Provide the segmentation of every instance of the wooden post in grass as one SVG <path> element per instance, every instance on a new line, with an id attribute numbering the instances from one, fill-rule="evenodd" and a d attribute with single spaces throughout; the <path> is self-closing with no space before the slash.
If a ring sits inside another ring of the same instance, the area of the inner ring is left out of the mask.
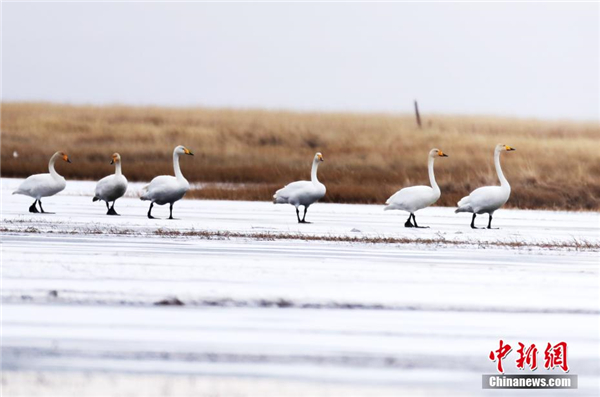
<path id="1" fill-rule="evenodd" d="M 418 106 L 418 104 L 416 100 L 414 100 L 414 104 L 416 119 L 417 124 L 419 128 L 422 128 L 422 125 L 419 111 Z"/>

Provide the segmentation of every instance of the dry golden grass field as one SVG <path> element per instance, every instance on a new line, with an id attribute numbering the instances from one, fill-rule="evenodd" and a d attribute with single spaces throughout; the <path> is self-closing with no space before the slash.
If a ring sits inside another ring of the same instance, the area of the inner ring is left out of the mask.
<path id="1" fill-rule="evenodd" d="M 150 181 L 155 175 L 172 174 L 172 149 L 180 143 L 194 150 L 195 156 L 182 158 L 182 172 L 190 182 L 210 182 L 206 188 L 192 191 L 187 197 L 239 200 L 270 200 L 275 190 L 291 181 L 310 178 L 311 160 L 316 151 L 322 152 L 325 159 L 319 169 L 319 179 L 328 187 L 324 201 L 348 203 L 382 203 L 399 188 L 417 184 L 428 184 L 427 153 L 433 146 L 441 149 L 451 157 L 436 160 L 436 177 L 443 193 L 437 205 L 451 206 L 477 186 L 498 184 L 493 162 L 493 147 L 499 142 L 516 147 L 517 151 L 502 154 L 503 170 L 512 187 L 512 194 L 507 206 L 520 208 L 584 210 L 600 210 L 600 158 L 598 146 L 600 131 L 598 124 L 485 117 L 424 116 L 423 130 L 416 127 L 413 115 L 338 113 L 299 113 L 280 111 L 109 106 L 76 106 L 41 103 L 3 103 L 1 111 L 1 169 L 3 177 L 25 177 L 34 173 L 47 172 L 47 160 L 57 150 L 67 151 L 74 164 L 59 164 L 56 169 L 68 179 L 98 179 L 115 171 L 109 164 L 112 152 L 119 152 L 123 159 L 123 172 L 130 181 Z"/>

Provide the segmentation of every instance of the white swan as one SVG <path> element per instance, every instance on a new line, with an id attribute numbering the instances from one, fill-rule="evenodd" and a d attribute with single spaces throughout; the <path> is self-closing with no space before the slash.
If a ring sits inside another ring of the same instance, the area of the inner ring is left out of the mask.
<path id="1" fill-rule="evenodd" d="M 509 198 L 511 190 L 510 186 L 503 173 L 500 164 L 500 153 L 503 151 L 512 151 L 516 149 L 503 144 L 498 144 L 495 148 L 494 157 L 494 161 L 497 174 L 501 184 L 500 186 L 488 186 L 479 188 L 473 191 L 470 195 L 463 198 L 458 202 L 458 207 L 455 212 L 457 213 L 464 212 L 469 212 L 473 213 L 471 228 L 476 228 L 474 222 L 477 214 L 489 213 L 488 229 L 491 229 L 492 216 L 494 212 L 507 202 Z"/>
<path id="2" fill-rule="evenodd" d="M 179 155 L 194 155 L 191 151 L 185 147 L 180 145 L 175 148 L 173 152 L 173 164 L 175 177 L 165 175 L 156 177 L 147 185 L 142 188 L 142 192 L 141 200 L 146 201 L 151 201 L 150 207 L 147 215 L 149 219 L 154 219 L 151 213 L 154 204 L 162 205 L 170 203 L 170 214 L 169 219 L 173 219 L 172 214 L 173 204 L 184 196 L 189 189 L 189 182 L 184 178 L 179 165 Z"/>
<path id="3" fill-rule="evenodd" d="M 127 189 L 128 182 L 126 178 L 122 173 L 121 166 L 121 157 L 118 153 L 114 153 L 110 164 L 115 164 L 115 174 L 107 176 L 103 178 L 97 183 L 93 200 L 94 201 L 102 200 L 106 202 L 107 210 L 108 210 L 107 215 L 118 215 L 115 210 L 114 207 L 116 200 L 124 195 Z M 112 206 L 109 207 L 109 201 L 113 202 Z"/>
<path id="4" fill-rule="evenodd" d="M 18 188 L 13 194 L 20 194 L 29 196 L 35 199 L 34 203 L 29 208 L 29 212 L 36 213 L 41 212 L 37 210 L 36 205 L 39 201 L 39 206 L 42 213 L 45 213 L 42 206 L 41 198 L 52 196 L 63 190 L 66 186 L 65 178 L 58 174 L 55 170 L 54 166 L 57 159 L 62 158 L 65 162 L 72 163 L 64 152 L 56 152 L 51 158 L 49 162 L 49 173 L 45 174 L 37 174 L 29 176 Z"/>
<path id="5" fill-rule="evenodd" d="M 409 212 L 409 217 L 405 223 L 405 227 L 415 227 L 419 228 L 414 214 L 417 210 L 425 208 L 433 204 L 439 199 L 441 192 L 439 187 L 436 182 L 434 174 L 434 161 L 436 157 L 449 157 L 440 150 L 433 148 L 428 155 L 428 169 L 430 182 L 431 186 L 415 186 L 402 189 L 390 197 L 386 202 L 387 206 L 383 210 L 403 210 Z M 414 223 L 411 223 L 411 216 Z"/>
<path id="6" fill-rule="evenodd" d="M 297 218 L 299 223 L 307 223 L 305 220 L 306 214 L 308 207 L 323 197 L 326 193 L 326 189 L 324 185 L 317 180 L 317 170 L 320 161 L 324 161 L 323 157 L 321 153 L 316 153 L 313 160 L 311 175 L 311 181 L 300 181 L 292 182 L 276 192 L 273 197 L 273 202 L 276 204 L 281 204 L 288 203 L 296 207 Z M 298 206 L 304 206 L 304 215 L 301 221 L 299 215 L 299 211 Z"/>

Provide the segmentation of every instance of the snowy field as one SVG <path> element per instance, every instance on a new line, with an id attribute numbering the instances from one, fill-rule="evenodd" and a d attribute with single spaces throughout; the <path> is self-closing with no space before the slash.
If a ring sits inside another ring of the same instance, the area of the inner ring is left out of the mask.
<path id="1" fill-rule="evenodd" d="M 21 180 L 2 178 L 2 395 L 72 395 L 76 396 L 141 395 L 491 395 L 524 394 L 481 389 L 481 374 L 495 374 L 495 364 L 487 358 L 501 338 L 515 347 L 503 364 L 507 373 L 516 373 L 516 344 L 568 342 L 570 374 L 579 375 L 579 389 L 568 395 L 598 395 L 600 391 L 600 218 L 599 213 L 499 210 L 493 221 L 498 230 L 470 230 L 470 214 L 454 214 L 452 208 L 431 208 L 417 213 L 417 221 L 430 229 L 404 229 L 405 213 L 383 211 L 383 206 L 318 204 L 310 208 L 307 218 L 312 224 L 297 225 L 293 207 L 261 202 L 183 200 L 175 205 L 174 220 L 167 220 L 168 207 L 155 207 L 156 220 L 146 219 L 148 204 L 136 198 L 137 183 L 115 207 L 121 217 L 108 217 L 103 203 L 91 203 L 94 182 L 68 182 L 65 192 L 43 201 L 44 209 L 57 214 L 29 214 L 30 198 L 11 194 Z M 536 374 L 562 373 L 543 368 L 543 347 Z M 567 395 L 564 391 L 543 390 L 533 395 Z M 487 225 L 487 216 L 481 216 L 479 226 Z"/>

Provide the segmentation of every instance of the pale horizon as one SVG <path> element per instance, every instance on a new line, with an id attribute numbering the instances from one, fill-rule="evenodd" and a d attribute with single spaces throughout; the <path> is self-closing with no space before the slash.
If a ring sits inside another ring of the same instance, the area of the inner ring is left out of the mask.
<path id="1" fill-rule="evenodd" d="M 80 105 L 114 105 L 259 109 L 298 112 L 335 112 L 412 114 L 415 98 L 424 117 L 438 115 L 510 117 L 530 119 L 600 121 L 599 3 L 323 3 L 4 3 L 2 21 L 2 102 L 47 102 Z"/>

